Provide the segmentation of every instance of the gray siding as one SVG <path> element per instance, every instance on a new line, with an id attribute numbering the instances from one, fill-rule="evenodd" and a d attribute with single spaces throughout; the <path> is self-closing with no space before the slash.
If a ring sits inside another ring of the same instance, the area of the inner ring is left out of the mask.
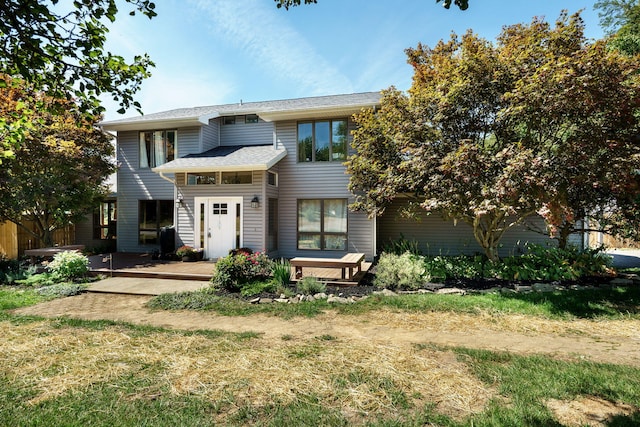
<path id="1" fill-rule="evenodd" d="M 190 128 L 177 129 L 177 149 L 176 158 L 183 157 L 189 154 L 193 154 L 200 153 L 202 148 L 202 130 L 198 127 L 194 127 Z"/>
<path id="2" fill-rule="evenodd" d="M 265 246 L 265 228 L 263 224 L 263 211 L 266 207 L 261 196 L 263 185 L 263 171 L 253 171 L 253 185 L 211 185 L 185 186 L 184 174 L 177 174 L 178 194 L 182 195 L 184 201 L 183 206 L 177 208 L 177 244 L 185 244 L 198 247 L 199 243 L 194 241 L 195 226 L 194 222 L 198 217 L 198 212 L 195 212 L 195 197 L 243 197 L 243 237 L 242 246 L 249 247 L 255 251 L 262 251 Z M 257 194 L 260 198 L 260 209 L 251 208 L 251 200 Z"/>
<path id="3" fill-rule="evenodd" d="M 228 125 L 220 124 L 220 145 L 225 146 L 252 145 L 260 145 L 271 144 L 273 141 L 273 134 L 274 124 L 270 122 L 265 122 L 261 120 L 257 123 L 245 123 L 245 116 L 236 116 L 236 123 Z"/>
<path id="4" fill-rule="evenodd" d="M 220 128 L 219 123 L 217 119 L 210 120 L 208 125 L 203 126 L 202 131 L 202 136 L 203 141 L 201 153 L 219 146 L 220 144 Z"/>
<path id="5" fill-rule="evenodd" d="M 402 235 L 408 240 L 418 241 L 421 252 L 428 255 L 443 255 L 474 254 L 483 252 L 473 236 L 472 226 L 460 221 L 456 224 L 451 220 L 444 220 L 438 215 L 421 215 L 418 221 L 402 217 L 398 212 L 403 203 L 397 200 L 385 211 L 384 215 L 377 220 L 378 244 L 381 247 L 393 240 L 399 239 Z M 527 243 L 556 245 L 558 241 L 551 239 L 546 235 L 531 231 L 524 226 L 518 226 L 506 231 L 502 239 L 499 252 L 500 256 L 519 255 Z M 544 220 L 539 217 L 532 217 L 526 221 L 540 230 L 544 230 Z"/>
<path id="6" fill-rule="evenodd" d="M 138 200 L 174 200 L 174 186 L 149 169 L 139 169 L 138 131 L 118 132 L 117 157 L 119 166 L 118 173 L 118 182 L 117 207 L 118 211 L 117 232 L 117 238 L 118 251 L 125 252 L 150 252 L 158 246 L 138 245 Z M 177 137 L 178 145 L 181 144 L 182 133 L 179 129 Z M 168 178 L 174 178 L 171 174 Z"/>
<path id="7" fill-rule="evenodd" d="M 297 163 L 297 121 L 288 121 L 276 123 L 277 139 L 277 144 L 282 145 L 287 149 L 288 155 L 279 164 L 279 255 L 288 258 L 296 256 L 331 257 L 341 257 L 346 252 L 332 251 L 297 250 L 297 199 L 308 199 L 347 198 L 351 204 L 353 198 L 347 187 L 349 179 L 345 172 L 345 165 L 337 162 Z M 348 252 L 365 252 L 367 259 L 372 259 L 375 254 L 374 249 L 374 221 L 368 219 L 364 214 L 349 212 L 348 217 Z"/>

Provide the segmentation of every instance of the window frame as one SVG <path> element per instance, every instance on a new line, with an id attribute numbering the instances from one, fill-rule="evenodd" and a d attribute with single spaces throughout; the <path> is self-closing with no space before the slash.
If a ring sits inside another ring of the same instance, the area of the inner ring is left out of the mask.
<path id="1" fill-rule="evenodd" d="M 138 164 L 140 169 L 150 169 L 169 162 L 175 159 L 177 154 L 178 136 L 177 129 L 162 129 L 158 130 L 154 130 L 138 131 Z M 156 133 L 162 133 L 162 139 L 164 142 L 164 149 L 165 161 L 159 164 L 156 157 L 156 151 L 153 147 L 153 140 Z M 152 139 L 150 147 L 147 147 L 146 140 L 146 134 L 150 134 Z M 173 133 L 173 143 L 170 149 L 168 133 Z M 143 155 L 143 140 L 144 142 L 144 151 L 147 153 Z M 144 139 L 141 135 L 145 135 Z"/>
<path id="2" fill-rule="evenodd" d="M 245 116 L 245 124 L 254 124 L 259 123 L 259 116 L 256 114 L 248 114 L 246 115 Z"/>
<path id="3" fill-rule="evenodd" d="M 98 208 L 94 210 L 93 219 L 93 240 L 107 240 L 116 239 L 116 233 L 115 226 L 117 219 L 117 200 L 103 200 Z M 107 213 L 106 224 L 101 220 L 105 219 L 103 215 L 105 211 L 104 208 L 105 204 Z M 103 233 L 105 229 L 107 233 Z"/>
<path id="4" fill-rule="evenodd" d="M 332 118 L 334 119 L 316 120 L 303 120 L 297 122 L 296 131 L 296 139 L 297 161 L 299 163 L 343 163 L 347 160 L 349 145 L 349 118 Z M 316 129 L 318 123 L 327 123 L 329 139 L 327 143 L 328 145 L 328 160 L 316 160 L 318 138 Z M 345 128 L 344 141 L 342 145 L 344 157 L 340 159 L 334 159 L 334 149 L 339 142 L 334 141 L 334 123 L 345 122 Z M 305 143 L 301 143 L 300 134 L 300 125 L 311 125 L 311 159 L 306 161 L 307 155 L 302 158 L 305 151 L 300 148 Z"/>
<path id="5" fill-rule="evenodd" d="M 348 247 L 348 236 L 349 232 L 348 227 L 349 220 L 348 209 L 348 198 L 330 198 L 320 199 L 310 198 L 308 199 L 297 199 L 296 218 L 296 249 L 303 251 L 347 251 Z M 345 220 L 345 232 L 325 231 L 325 203 L 329 201 L 340 201 L 344 204 Z M 320 204 L 320 231 L 300 231 L 300 212 L 301 204 L 305 202 L 314 202 L 319 200 Z M 300 247 L 300 241 L 301 237 L 306 235 L 309 236 L 315 235 L 319 236 L 320 242 L 320 248 L 308 248 Z M 344 247 L 334 249 L 326 247 L 326 237 L 330 237 L 328 236 L 344 237 Z"/>
<path id="6" fill-rule="evenodd" d="M 156 245 L 160 245 L 160 234 L 161 228 L 167 226 L 162 224 L 162 215 L 161 208 L 163 203 L 170 203 L 172 207 L 166 211 L 171 213 L 171 225 L 174 225 L 175 221 L 175 205 L 174 200 L 156 199 L 146 199 L 138 201 L 138 244 L 142 246 Z M 142 206 L 146 203 L 155 203 L 155 228 L 148 227 L 143 229 L 141 226 L 142 222 L 141 217 L 143 211 Z M 145 240 L 141 239 L 141 231 L 150 232 L 156 231 L 156 242 L 148 242 Z"/>

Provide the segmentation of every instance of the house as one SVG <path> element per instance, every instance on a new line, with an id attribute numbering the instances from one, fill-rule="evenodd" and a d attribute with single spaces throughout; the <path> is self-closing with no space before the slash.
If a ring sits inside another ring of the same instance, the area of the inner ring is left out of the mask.
<path id="1" fill-rule="evenodd" d="M 124 252 L 173 251 L 177 246 L 188 245 L 203 249 L 206 257 L 211 259 L 225 256 L 231 249 L 243 247 L 266 251 L 272 256 L 289 258 L 297 256 L 339 257 L 348 252 L 366 253 L 367 259 L 372 259 L 383 242 L 401 235 L 421 240 L 424 252 L 473 253 L 480 250 L 468 226 L 430 216 L 419 222 L 397 219 L 398 202 L 381 219 L 369 219 L 365 213 L 348 211 L 348 206 L 354 197 L 347 189 L 349 179 L 343 163 L 351 151 L 349 143 L 354 126 L 352 114 L 379 105 L 380 93 L 364 93 L 186 108 L 100 123 L 104 130 L 117 132 L 117 250 Z M 549 239 L 523 229 L 511 230 L 503 239 L 507 253 L 526 241 Z"/>

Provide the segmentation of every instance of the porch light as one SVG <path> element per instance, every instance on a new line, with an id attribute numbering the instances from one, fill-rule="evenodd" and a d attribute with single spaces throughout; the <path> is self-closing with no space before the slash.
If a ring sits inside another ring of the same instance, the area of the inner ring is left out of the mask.
<path id="1" fill-rule="evenodd" d="M 180 195 L 178 195 L 176 199 L 176 202 L 178 206 L 183 206 L 184 200 L 183 202 L 183 197 Z"/>
<path id="2" fill-rule="evenodd" d="M 257 195 L 256 196 L 255 195 L 251 201 L 251 208 L 259 208 L 259 199 Z"/>

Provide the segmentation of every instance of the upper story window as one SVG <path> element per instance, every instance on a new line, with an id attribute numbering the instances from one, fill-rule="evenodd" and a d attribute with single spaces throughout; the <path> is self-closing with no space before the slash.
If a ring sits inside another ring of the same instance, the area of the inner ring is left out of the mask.
<path id="1" fill-rule="evenodd" d="M 176 130 L 164 130 L 162 131 L 156 131 L 140 132 L 139 137 L 139 154 L 140 162 L 139 166 L 142 168 L 150 168 L 158 166 L 168 162 L 174 160 L 176 143 Z"/>
<path id="2" fill-rule="evenodd" d="M 347 152 L 347 140 L 348 128 L 346 119 L 334 120 L 302 122 L 298 123 L 298 162 L 315 162 L 342 161 L 346 160 Z"/>
<path id="3" fill-rule="evenodd" d="M 205 172 L 203 173 L 187 173 L 187 180 L 186 178 L 187 185 L 213 185 L 217 184 L 217 172 Z"/>
<path id="4" fill-rule="evenodd" d="M 259 121 L 258 115 L 255 114 L 245 115 L 245 123 L 248 124 L 258 123 Z"/>
<path id="5" fill-rule="evenodd" d="M 226 125 L 232 125 L 236 123 L 236 117 L 234 116 L 227 116 L 223 118 L 223 124 Z"/>

